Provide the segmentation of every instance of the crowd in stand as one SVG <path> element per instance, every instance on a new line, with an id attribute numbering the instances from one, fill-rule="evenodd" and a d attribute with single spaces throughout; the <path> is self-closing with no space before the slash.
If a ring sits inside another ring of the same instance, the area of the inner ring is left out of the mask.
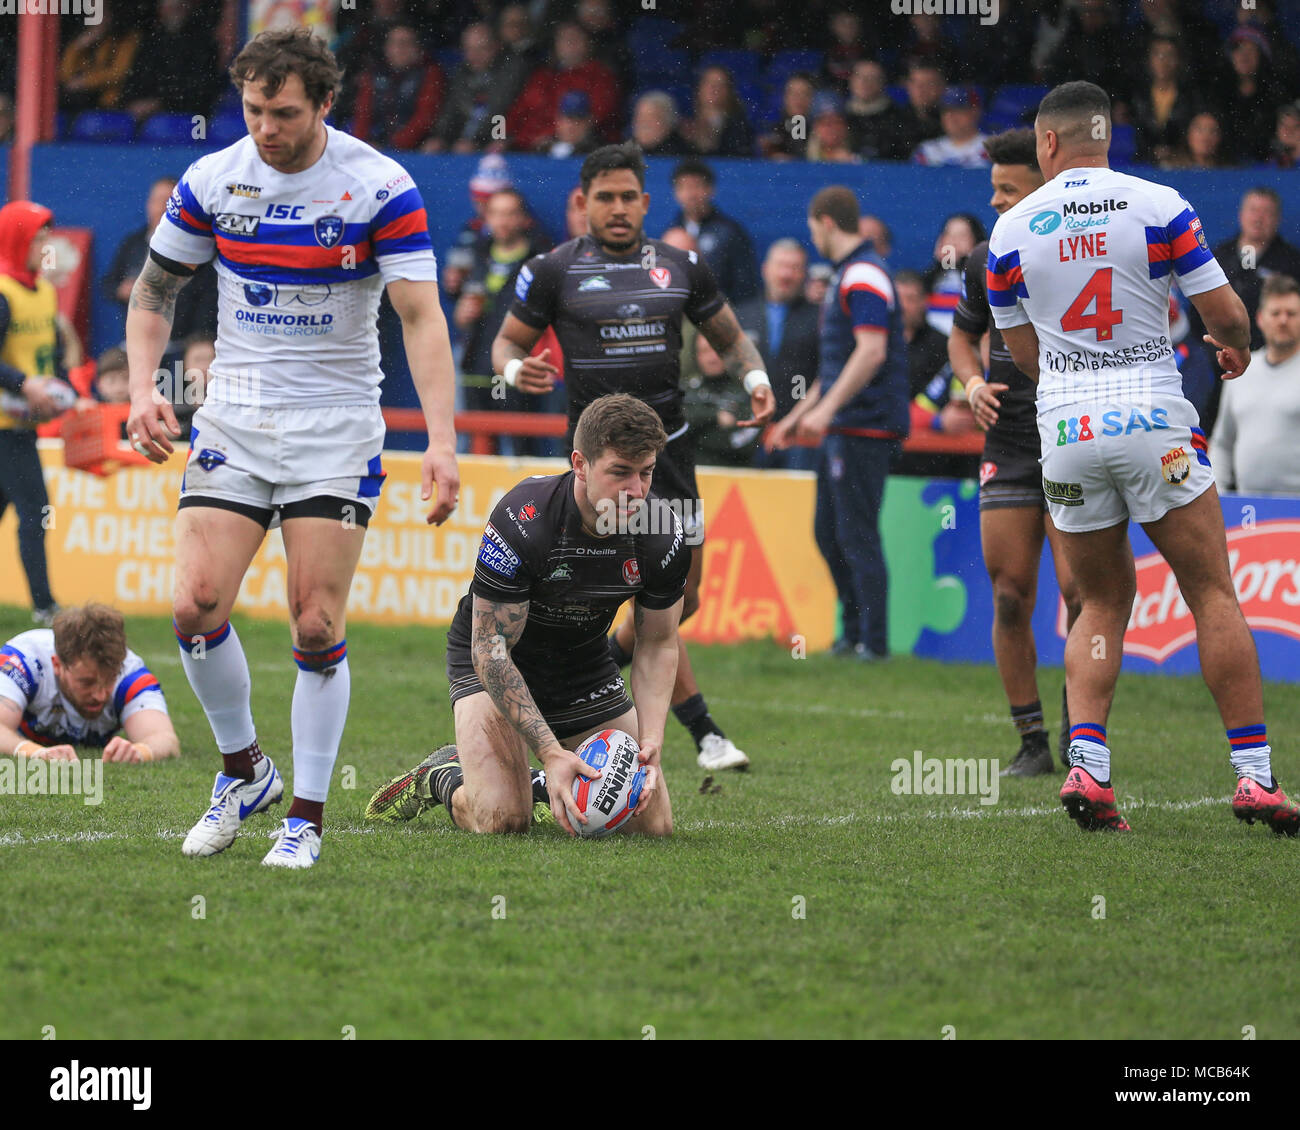
<path id="1" fill-rule="evenodd" d="M 617 6 L 610 0 L 376 0 L 339 9 L 336 51 L 348 74 L 334 121 L 381 148 L 435 152 L 516 151 L 579 156 L 604 143 L 632 136 L 648 155 L 748 156 L 847 163 L 884 159 L 970 166 L 984 164 L 983 135 L 1024 123 L 1046 85 L 1087 74 L 1112 93 L 1120 158 L 1168 166 L 1210 167 L 1270 164 L 1291 169 L 1300 158 L 1300 57 L 1271 0 L 1231 5 L 1199 0 L 1004 0 L 998 22 L 920 14 L 867 16 L 867 5 L 835 0 L 746 0 L 720 5 Z M 157 114 L 238 115 L 223 69 L 238 44 L 238 0 L 202 5 L 179 0 L 118 0 L 93 27 L 69 19 L 60 66 L 60 108 L 69 118 L 89 109 L 125 112 L 140 124 Z M 0 66 L 0 91 L 13 90 L 12 52 Z M 0 103 L 0 132 L 8 127 L 10 106 Z"/>

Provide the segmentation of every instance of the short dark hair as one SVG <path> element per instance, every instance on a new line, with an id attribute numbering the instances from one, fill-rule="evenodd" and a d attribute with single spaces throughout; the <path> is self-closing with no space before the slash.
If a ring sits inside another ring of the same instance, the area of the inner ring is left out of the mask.
<path id="1" fill-rule="evenodd" d="M 1038 116 L 1057 117 L 1080 120 L 1100 115 L 1109 121 L 1111 117 L 1111 104 L 1109 96 L 1104 89 L 1093 83 L 1085 81 L 1071 81 L 1056 86 L 1042 100 L 1038 109 Z"/>
<path id="2" fill-rule="evenodd" d="M 1282 199 L 1279 193 L 1273 187 L 1266 185 L 1255 185 L 1250 188 L 1243 194 L 1242 203 L 1248 196 L 1262 196 L 1270 200 L 1276 209 L 1280 212 L 1282 208 Z"/>
<path id="3" fill-rule="evenodd" d="M 693 157 L 682 159 L 674 168 L 671 175 L 671 181 L 675 185 L 678 180 L 685 176 L 697 176 L 703 178 L 711 188 L 716 184 L 716 177 L 711 167 L 703 160 Z"/>
<path id="4" fill-rule="evenodd" d="M 639 185 L 644 189 L 646 170 L 644 156 L 640 147 L 635 141 L 627 141 L 619 144 L 607 145 L 592 151 L 584 160 L 580 170 L 580 184 L 585 195 L 595 178 L 603 173 L 624 169 L 631 170 L 636 177 Z"/>
<path id="5" fill-rule="evenodd" d="M 96 362 L 96 369 L 97 375 L 105 372 L 129 369 L 127 353 L 122 347 L 110 347 L 100 354 Z"/>
<path id="6" fill-rule="evenodd" d="M 924 292 L 927 288 L 923 276 L 918 272 L 912 269 L 904 268 L 895 272 L 893 281 L 895 286 L 907 284 L 919 286 Z"/>
<path id="7" fill-rule="evenodd" d="M 241 94 L 245 83 L 256 82 L 262 85 L 268 97 L 273 97 L 280 91 L 289 75 L 298 74 L 313 106 L 320 108 L 330 95 L 337 95 L 344 74 L 333 54 L 323 40 L 306 28 L 296 27 L 263 31 L 247 43 L 229 67 L 231 82 Z"/>
<path id="8" fill-rule="evenodd" d="M 848 233 L 857 234 L 860 212 L 858 200 L 851 189 L 840 185 L 832 185 L 819 190 L 812 199 L 808 208 L 808 218 L 816 219 L 823 215 L 829 216 L 840 230 Z"/>
<path id="9" fill-rule="evenodd" d="M 1006 165 L 1023 165 L 1035 172 L 1040 172 L 1037 157 L 1035 132 L 1027 127 L 1009 130 L 986 139 L 985 146 L 986 153 L 993 164 Z"/>
<path id="10" fill-rule="evenodd" d="M 1270 298 L 1277 298 L 1300 294 L 1300 283 L 1289 276 L 1278 274 L 1274 274 L 1267 277 L 1262 284 L 1260 293 L 1259 308 L 1261 309 Z"/>
<path id="11" fill-rule="evenodd" d="M 125 661 L 127 650 L 123 617 L 120 611 L 102 603 L 91 602 L 81 606 L 63 608 L 56 615 L 52 624 L 56 654 L 64 665 L 73 665 L 83 658 L 89 659 L 100 673 L 117 672 Z"/>
<path id="12" fill-rule="evenodd" d="M 657 455 L 662 452 L 667 442 L 667 434 L 658 414 L 643 401 L 626 393 L 601 396 L 590 403 L 579 416 L 574 435 L 574 447 L 589 461 L 593 462 L 609 449 L 626 458 L 637 458 L 653 452 Z"/>
<path id="13" fill-rule="evenodd" d="M 516 200 L 520 210 L 527 214 L 528 210 L 526 199 L 521 191 L 514 186 L 497 189 L 491 192 L 488 197 L 489 202 L 494 197 L 502 195 L 513 196 Z"/>

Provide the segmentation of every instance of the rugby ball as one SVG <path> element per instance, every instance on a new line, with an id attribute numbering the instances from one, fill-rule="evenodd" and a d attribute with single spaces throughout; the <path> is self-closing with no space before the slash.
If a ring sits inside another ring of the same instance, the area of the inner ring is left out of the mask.
<path id="1" fill-rule="evenodd" d="M 576 806 L 587 818 L 586 825 L 577 820 L 572 821 L 574 829 L 581 837 L 601 838 L 617 830 L 630 817 L 640 800 L 646 774 L 638 759 L 639 745 L 632 736 L 622 730 L 608 729 L 588 738 L 573 752 L 593 768 L 602 772 L 602 776 L 594 778 L 579 775 L 574 782 L 574 798 Z"/>

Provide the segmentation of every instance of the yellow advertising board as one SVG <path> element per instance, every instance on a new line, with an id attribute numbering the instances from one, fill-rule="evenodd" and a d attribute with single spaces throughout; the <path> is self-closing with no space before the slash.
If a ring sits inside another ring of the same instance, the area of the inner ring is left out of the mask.
<path id="1" fill-rule="evenodd" d="M 832 583 L 812 536 L 814 480 L 811 474 L 705 468 L 698 473 L 707 530 L 700 610 L 682 629 L 686 638 L 707 643 L 801 635 L 810 651 L 829 646 L 834 628 L 835 600 Z M 166 614 L 170 609 L 174 570 L 172 526 L 183 464 L 175 456 L 167 465 L 123 469 L 104 479 L 64 467 L 60 441 L 43 441 L 41 450 L 50 502 L 46 537 L 53 592 L 62 603 L 105 600 L 128 614 Z M 425 525 L 417 454 L 385 453 L 386 479 L 378 511 L 370 525 L 349 602 L 349 618 L 372 623 L 448 623 L 470 582 L 484 525 L 495 503 L 525 476 L 564 471 L 561 461 L 462 456 L 460 463 L 463 482 L 459 506 L 447 523 L 437 529 Z M 278 530 L 272 530 L 248 572 L 235 610 L 250 616 L 286 618 L 286 562 Z M 5 602 L 22 603 L 27 599 L 16 547 L 16 521 L 11 507 L 0 524 L 0 562 Z"/>

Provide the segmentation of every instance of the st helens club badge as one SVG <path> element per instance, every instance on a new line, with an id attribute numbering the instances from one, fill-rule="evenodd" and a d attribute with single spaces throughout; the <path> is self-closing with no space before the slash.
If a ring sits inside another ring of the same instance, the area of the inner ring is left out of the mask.
<path id="1" fill-rule="evenodd" d="M 665 288 L 671 283 L 671 274 L 668 268 L 664 267 L 658 267 L 650 270 L 649 275 L 651 281 L 661 288 Z"/>
<path id="2" fill-rule="evenodd" d="M 634 558 L 625 560 L 622 566 L 622 571 L 625 582 L 630 586 L 634 586 L 639 584 L 641 580 L 638 561 Z"/>

